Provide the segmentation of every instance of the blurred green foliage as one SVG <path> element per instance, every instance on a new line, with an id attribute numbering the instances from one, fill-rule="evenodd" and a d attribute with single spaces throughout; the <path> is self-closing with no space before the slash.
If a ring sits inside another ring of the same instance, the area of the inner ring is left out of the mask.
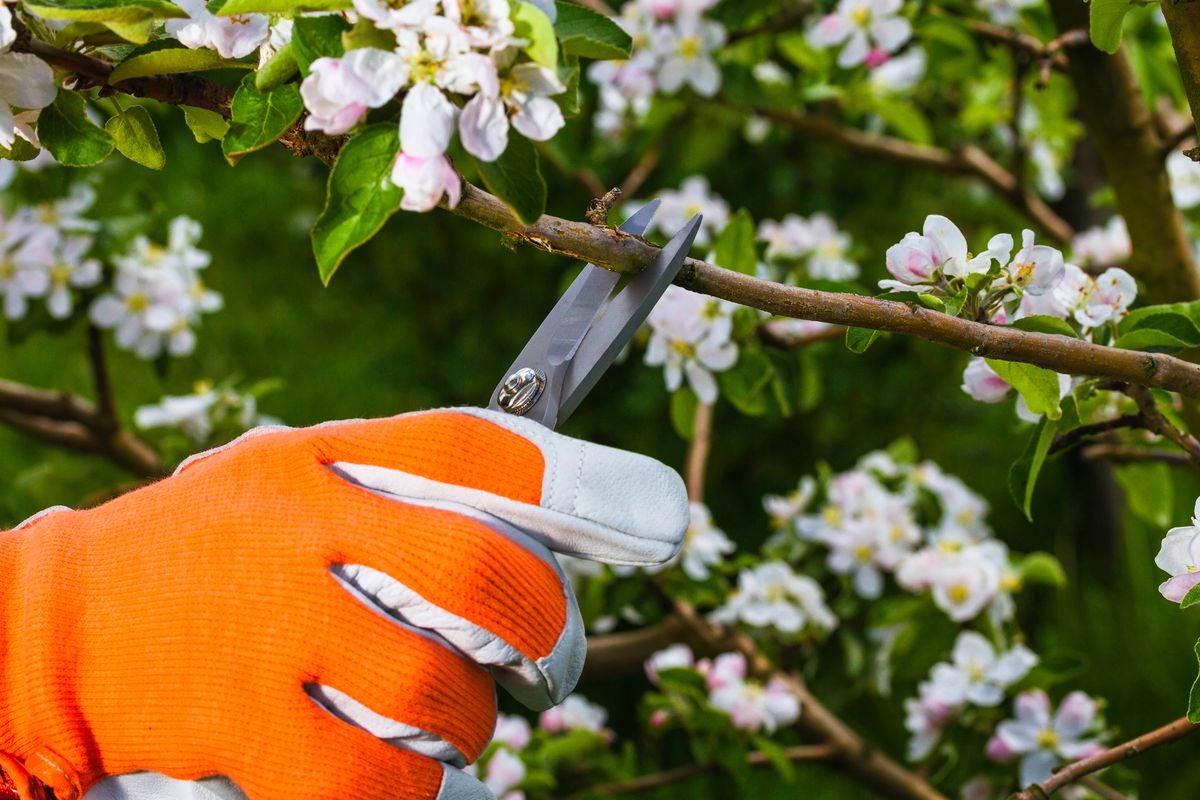
<path id="1" fill-rule="evenodd" d="M 170 363 L 165 373 L 109 346 L 122 418 L 166 393 L 186 394 L 198 379 L 282 379 L 284 388 L 266 398 L 262 410 L 294 425 L 482 401 L 553 302 L 575 265 L 542 252 L 505 250 L 497 234 L 443 212 L 398 215 L 365 247 L 351 255 L 327 290 L 317 276 L 306 231 L 321 208 L 326 171 L 319 163 L 293 160 L 279 148 L 252 155 L 230 169 L 214 143 L 199 148 L 174 111 L 156 114 L 168 160 L 161 174 L 113 162 L 100 169 L 99 207 L 146 216 L 159 229 L 180 212 L 201 220 L 213 259 L 206 281 L 225 296 L 227 308 L 202 324 L 196 356 Z M 724 403 L 717 410 L 707 498 L 718 523 L 745 549 L 756 548 L 768 532 L 761 496 L 788 491 L 821 461 L 844 470 L 865 453 L 907 436 L 930 458 L 990 499 L 992 526 L 1015 551 L 1050 550 L 1066 565 L 1070 584 L 1061 591 L 1038 587 L 1023 594 L 1020 611 L 1032 645 L 1048 661 L 1069 667 L 1073 686 L 1108 699 L 1107 716 L 1124 737 L 1180 717 L 1196 667 L 1191 647 L 1200 631 L 1198 612 L 1181 612 L 1157 595 L 1160 573 L 1152 563 L 1164 526 L 1128 513 L 1123 491 L 1108 468 L 1070 455 L 1049 462 L 1034 499 L 1031 525 L 1008 497 L 1007 472 L 1028 436 L 1008 405 L 974 403 L 958 387 L 967 355 L 912 339 L 885 336 L 864 355 L 852 355 L 839 341 L 815 345 L 802 358 L 807 384 L 820 387 L 819 404 L 806 414 L 746 418 Z M 739 133 L 728 114 L 699 104 L 673 141 L 644 194 L 704 170 L 717 192 L 758 219 L 825 210 L 854 236 L 867 285 L 883 275 L 882 252 L 930 213 L 949 213 L 976 240 L 999 229 L 1018 230 L 1021 221 L 977 186 L 874 162 L 776 132 L 753 151 L 739 145 Z M 604 378 L 563 432 L 646 453 L 681 467 L 686 449 L 670 424 L 661 372 L 644 367 L 636 350 Z M 83 504 L 129 477 L 101 460 L 58 451 L 0 427 L 0 528 L 50 504 Z M 0 341 L 0 376 L 34 385 L 90 393 L 82 327 L 54 335 L 39 333 L 17 347 Z M 900 703 L 915 685 L 898 685 L 885 715 L 874 696 L 849 694 L 840 683 L 836 646 L 812 675 L 815 689 L 897 757 L 903 753 Z M 656 795 L 681 797 L 860 797 L 865 791 L 820 766 L 802 766 L 796 786 L 784 787 L 766 773 L 739 789 L 723 778 L 704 777 Z M 1191 800 L 1200 790 L 1178 747 L 1149 753 L 1135 763 L 1142 797 Z M 1198 489 L 1193 473 L 1176 470 L 1132 477 L 1125 483 L 1152 493 L 1170 524 L 1185 524 Z M 582 690 L 608 707 L 618 734 L 635 736 L 637 679 L 596 681 Z M 588 196 L 547 164 L 552 213 L 580 218 Z M 612 152 L 596 166 L 604 182 L 616 183 L 640 154 Z M 590 147 L 591 131 L 579 122 L 565 130 L 563 148 Z"/>

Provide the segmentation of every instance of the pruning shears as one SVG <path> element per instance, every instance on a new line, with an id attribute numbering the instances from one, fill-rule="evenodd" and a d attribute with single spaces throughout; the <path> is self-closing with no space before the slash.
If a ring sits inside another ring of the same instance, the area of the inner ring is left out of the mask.
<path id="1" fill-rule="evenodd" d="M 628 343 L 680 270 L 698 232 L 702 218 L 698 213 L 675 234 L 650 265 L 631 279 L 621 292 L 612 294 L 622 275 L 589 263 L 554 306 L 493 392 L 489 408 L 535 420 L 552 429 L 571 415 Z M 622 232 L 642 235 L 660 204 L 657 200 L 647 204 L 618 227 Z"/>

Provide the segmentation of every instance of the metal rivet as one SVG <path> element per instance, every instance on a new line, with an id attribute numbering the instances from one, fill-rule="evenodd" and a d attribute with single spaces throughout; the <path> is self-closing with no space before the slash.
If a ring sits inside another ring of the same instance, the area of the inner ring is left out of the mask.
<path id="1" fill-rule="evenodd" d="M 533 368 L 522 368 L 508 376 L 498 392 L 497 402 L 501 410 L 514 415 L 524 415 L 534 406 L 540 397 L 545 387 L 545 375 L 540 371 Z"/>

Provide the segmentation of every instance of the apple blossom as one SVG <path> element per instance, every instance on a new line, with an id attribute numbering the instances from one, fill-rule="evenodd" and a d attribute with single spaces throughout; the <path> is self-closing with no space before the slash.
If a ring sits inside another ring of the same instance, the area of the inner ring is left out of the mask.
<path id="1" fill-rule="evenodd" d="M 1061 279 L 1064 273 L 1064 261 L 1061 251 L 1045 245 L 1036 245 L 1033 230 L 1025 229 L 1022 234 L 1022 247 L 1013 258 L 1011 262 L 1004 265 L 1004 270 L 1013 286 L 1030 294 L 1041 295 L 1051 291 Z"/>
<path id="2" fill-rule="evenodd" d="M 793 528 L 795 522 L 801 513 L 806 510 L 816 491 L 816 482 L 809 476 L 803 476 L 796 490 L 785 496 L 768 495 L 764 497 L 763 502 L 764 509 L 771 518 L 772 527 L 778 530 L 788 530 Z"/>
<path id="3" fill-rule="evenodd" d="M 447 199 L 447 206 L 452 209 L 457 206 L 461 198 L 462 180 L 445 155 L 439 155 L 423 158 L 399 151 L 390 174 L 392 182 L 405 191 L 400 206 L 406 210 L 423 212 L 431 210 L 439 204 L 444 195 Z"/>
<path id="4" fill-rule="evenodd" d="M 17 34 L 12 24 L 12 16 L 11 11 L 6 4 L 0 11 L 0 54 L 9 52 L 17 38 Z"/>
<path id="5" fill-rule="evenodd" d="M 515 29 L 510 16 L 510 4 L 508 0 L 443 0 L 442 4 L 446 17 L 462 27 L 472 47 L 488 49 L 504 47 L 512 39 Z M 536 6 L 544 13 L 543 6 Z"/>
<path id="6" fill-rule="evenodd" d="M 465 149 L 485 161 L 494 161 L 507 149 L 511 113 L 511 125 L 527 138 L 536 141 L 545 141 L 553 137 L 565 124 L 561 108 L 550 98 L 567 90 L 553 70 L 534 63 L 522 63 L 512 67 L 499 81 L 496 91 L 480 91 L 463 107 L 459 121 L 460 135 Z"/>
<path id="7" fill-rule="evenodd" d="M 1119 215 L 1113 215 L 1105 225 L 1091 227 L 1077 234 L 1072 243 L 1072 249 L 1075 261 L 1086 266 L 1107 266 L 1123 262 L 1131 256 L 1132 246 L 1124 218 Z"/>
<path id="8" fill-rule="evenodd" d="M 814 238 L 808 220 L 796 214 L 788 214 L 779 221 L 768 219 L 761 221 L 757 230 L 757 239 L 766 242 L 765 258 L 769 260 L 785 259 L 792 260 L 800 259 L 812 250 Z"/>
<path id="9" fill-rule="evenodd" d="M 964 371 L 962 387 L 963 391 L 976 400 L 986 403 L 996 403 L 1004 401 L 1008 397 L 1012 387 L 992 369 L 983 357 L 972 357 Z"/>
<path id="10" fill-rule="evenodd" d="M 887 269 L 897 280 L 880 281 L 880 287 L 895 290 L 910 290 L 912 285 L 933 283 L 941 275 L 960 278 L 972 273 L 987 272 L 993 259 L 1005 262 L 1012 245 L 1011 237 L 1004 234 L 993 237 L 985 251 L 977 256 L 970 256 L 965 237 L 953 222 L 941 215 L 929 215 L 925 220 L 922 233 L 910 232 L 898 243 L 889 248 L 885 257 Z"/>
<path id="11" fill-rule="evenodd" d="M 1015 717 L 1001 722 L 987 746 L 987 755 L 994 760 L 1004 762 L 1020 756 L 1020 785 L 1025 786 L 1041 783 L 1053 774 L 1054 767 L 1064 759 L 1072 761 L 1093 755 L 1105 749 L 1097 740 L 1081 738 L 1095 726 L 1097 719 L 1097 704 L 1090 696 L 1078 691 L 1068 694 L 1061 703 L 1057 712 L 1052 715 L 1050 701 L 1044 690 L 1034 690 L 1018 695 L 1014 703 Z"/>
<path id="12" fill-rule="evenodd" d="M 710 97 L 716 94 L 721 84 L 721 73 L 711 53 L 725 42 L 725 28 L 719 23 L 705 19 L 695 12 L 679 15 L 673 25 L 663 25 L 656 30 L 653 46 L 662 59 L 657 74 L 659 85 L 666 94 L 675 94 L 686 84 L 701 96 Z"/>
<path id="13" fill-rule="evenodd" d="M 1054 288 L 1047 292 L 1037 295 L 1025 293 L 1012 320 L 1038 315 L 1053 316 L 1062 319 L 1071 319 L 1085 302 L 1088 296 L 1093 290 L 1094 280 L 1079 267 L 1071 263 L 1065 263 L 1062 277 Z"/>
<path id="14" fill-rule="evenodd" d="M 1024 646 L 1019 644 L 1000 655 L 985 637 L 973 631 L 965 631 L 959 634 L 952 653 L 952 662 L 935 665 L 934 672 L 943 671 L 942 685 L 952 684 L 956 687 L 949 696 L 958 704 L 968 702 L 975 705 L 988 707 L 997 705 L 1003 700 L 1004 690 L 1021 680 L 1038 661 L 1037 655 Z"/>
<path id="15" fill-rule="evenodd" d="M 721 654 L 712 659 L 702 659 L 697 662 L 696 667 L 697 671 L 705 677 L 708 689 L 712 692 L 731 684 L 739 683 L 745 680 L 747 673 L 746 657 L 742 653 L 734 651 Z"/>
<path id="16" fill-rule="evenodd" d="M 1155 564 L 1171 576 L 1158 587 L 1163 597 L 1177 603 L 1183 600 L 1190 589 L 1200 582 L 1200 497 L 1195 504 L 1191 526 L 1171 528 L 1163 539 L 1158 553 L 1155 558 Z"/>
<path id="17" fill-rule="evenodd" d="M 50 66 L 33 54 L 10 52 L 12 42 L 6 30 L 11 32 L 11 13 L 8 6 L 4 6 L 0 16 L 0 32 L 7 42 L 0 51 L 0 147 L 13 148 L 17 135 L 37 146 L 39 140 L 30 125 L 37 116 L 37 111 L 51 104 L 57 95 L 58 87 Z M 27 113 L 19 113 L 21 108 Z"/>
<path id="18" fill-rule="evenodd" d="M 48 268 L 50 283 L 47 304 L 50 315 L 56 319 L 65 319 L 71 315 L 74 305 L 71 289 L 92 287 L 101 282 L 102 274 L 100 262 L 87 256 L 93 244 L 91 237 L 74 234 L 60 237 L 53 251 L 53 259 Z"/>
<path id="19" fill-rule="evenodd" d="M 400 2 L 394 2 L 387 0 L 352 0 L 355 11 L 364 18 L 372 21 L 377 27 L 394 31 L 406 28 L 419 28 L 428 18 L 438 15 L 440 0 L 407 0 Z"/>
<path id="20" fill-rule="evenodd" d="M 645 364 L 652 366 L 664 366 L 667 390 L 674 392 L 681 386 L 684 376 L 702 403 L 712 404 L 718 396 L 717 382 L 711 373 L 727 370 L 737 362 L 738 346 L 731 340 L 732 326 L 730 305 L 676 286 L 670 286 L 651 312 L 647 320 L 652 332 L 645 356 Z"/>
<path id="21" fill-rule="evenodd" d="M 176 4 L 186 12 L 188 19 L 168 19 L 165 25 L 167 34 L 174 37 L 187 47 L 193 49 L 202 48 L 215 49 L 223 58 L 232 59 L 243 58 L 256 50 L 267 40 L 270 25 L 269 18 L 262 14 L 245 14 L 226 16 L 217 16 L 208 11 L 206 0 L 176 0 Z"/>
<path id="22" fill-rule="evenodd" d="M 734 552 L 735 546 L 722 530 L 714 525 L 710 511 L 703 503 L 694 502 L 690 504 L 690 521 L 679 558 L 684 572 L 694 580 L 703 580 L 709 577 L 711 567 L 723 563 L 725 555 Z"/>
<path id="23" fill-rule="evenodd" d="M 840 0 L 833 12 L 821 18 L 808 33 L 808 40 L 814 47 L 821 48 L 844 44 L 837 58 L 838 67 L 849 68 L 867 62 L 873 52 L 894 53 L 908 40 L 912 33 L 911 25 L 907 18 L 898 15 L 902 5 L 901 0 Z"/>
<path id="24" fill-rule="evenodd" d="M 909 48 L 902 54 L 888 59 L 870 70 L 869 82 L 879 93 L 902 93 L 910 91 L 925 76 L 926 64 L 926 54 L 922 48 L 914 46 Z"/>
<path id="25" fill-rule="evenodd" d="M 1183 209 L 1191 209 L 1200 203 L 1200 163 L 1195 162 L 1181 151 L 1172 151 L 1166 160 L 1166 166 L 1171 188 L 1172 194 L 1177 205 Z"/>
<path id="26" fill-rule="evenodd" d="M 360 48 L 349 51 L 343 58 L 318 58 L 310 65 L 310 73 L 301 84 L 300 91 L 309 114 L 305 121 L 305 129 L 321 131 L 330 135 L 340 135 L 359 123 L 370 108 L 377 108 L 390 101 L 407 81 L 408 69 L 402 58 L 394 53 L 374 48 Z"/>
<path id="27" fill-rule="evenodd" d="M 709 697 L 709 703 L 714 707 L 729 714 L 733 725 L 740 729 L 752 732 L 762 731 L 769 733 L 792 724 L 799 718 L 801 711 L 800 702 L 782 678 L 774 677 L 765 686 L 756 681 L 731 681 L 713 691 Z"/>
<path id="28" fill-rule="evenodd" d="M 772 627 L 784 634 L 795 634 L 806 630 L 827 631 L 837 626 L 837 619 L 825 604 L 824 594 L 819 584 L 808 576 L 795 573 L 788 565 L 780 561 L 769 561 L 739 573 L 737 590 L 711 616 L 714 621 L 728 624 L 740 622 L 756 627 Z"/>
<path id="29" fill-rule="evenodd" d="M 523 762 L 519 757 L 508 750 L 503 748 L 495 751 L 488 759 L 483 780 L 488 789 L 499 800 L 522 800 L 524 796 L 523 792 L 512 792 L 526 777 L 526 768 Z"/>
<path id="30" fill-rule="evenodd" d="M 590 702 L 580 695 L 572 694 L 560 704 L 541 713 L 539 720 L 539 727 L 548 733 L 562 733 L 574 730 L 582 730 L 602 734 L 607 718 L 607 712 L 602 707 Z"/>
<path id="31" fill-rule="evenodd" d="M 148 429 L 169 427 L 178 428 L 197 444 L 203 444 L 208 441 L 213 429 L 212 411 L 222 396 L 217 389 L 203 389 L 196 393 L 184 396 L 165 396 L 156 404 L 142 406 L 136 410 L 134 420 L 137 427 L 144 430 Z"/>
<path id="32" fill-rule="evenodd" d="M 706 246 L 729 223 L 730 209 L 726 201 L 711 191 L 707 178 L 697 175 L 685 179 L 678 190 L 663 190 L 656 195 L 661 204 L 653 219 L 649 230 L 657 230 L 668 236 L 672 236 L 697 214 L 701 214 L 703 219 L 695 241 L 696 246 Z"/>
<path id="33" fill-rule="evenodd" d="M 1111 267 L 1095 278 L 1083 306 L 1075 311 L 1075 319 L 1087 328 L 1094 328 L 1109 322 L 1119 321 L 1127 312 L 1129 307 L 1136 298 L 1137 292 L 1137 283 L 1129 273 L 1119 267 Z"/>
<path id="34" fill-rule="evenodd" d="M 1038 0 L 976 0 L 976 6 L 981 10 L 987 13 L 994 23 L 1001 25 L 1015 25 L 1019 20 L 1019 11 L 1038 5 Z"/>
<path id="35" fill-rule="evenodd" d="M 848 281 L 858 277 L 859 271 L 858 265 L 849 259 L 846 255 L 851 243 L 849 236 L 839 230 L 831 217 L 822 213 L 816 213 L 809 219 L 809 234 L 811 238 L 810 254 L 807 266 L 807 273 L 810 278 L 837 281 Z"/>
<path id="36" fill-rule="evenodd" d="M 54 235 L 47 229 L 26 236 L 19 231 L 14 236 L 11 224 L 6 231 L 0 232 L 0 293 L 3 297 L 4 316 L 11 321 L 23 318 L 28 311 L 28 299 L 46 296 L 51 284 L 49 269 L 53 258 Z"/>
<path id="37" fill-rule="evenodd" d="M 530 723 L 523 717 L 501 713 L 497 715 L 497 722 L 493 737 L 493 741 L 503 744 L 515 751 L 520 751 L 529 744 L 532 734 Z"/>

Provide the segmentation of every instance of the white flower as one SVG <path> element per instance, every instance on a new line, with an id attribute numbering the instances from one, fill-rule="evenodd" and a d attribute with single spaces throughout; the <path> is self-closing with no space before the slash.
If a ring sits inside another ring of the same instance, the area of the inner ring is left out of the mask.
<path id="1" fill-rule="evenodd" d="M 199 445 L 208 441 L 213 429 L 212 411 L 222 396 L 215 388 L 184 396 L 165 396 L 157 404 L 142 406 L 136 410 L 134 420 L 137 427 L 144 430 L 165 427 L 178 428 Z"/>
<path id="2" fill-rule="evenodd" d="M 756 238 L 767 243 L 765 258 L 769 260 L 783 259 L 798 260 L 812 250 L 814 239 L 808 220 L 796 214 L 789 214 L 779 221 L 765 219 L 759 225 Z"/>
<path id="3" fill-rule="evenodd" d="M 1158 553 L 1155 558 L 1155 564 L 1172 577 L 1160 585 L 1159 591 L 1167 599 L 1177 603 L 1183 600 L 1189 590 L 1200 581 L 1200 497 L 1195 504 L 1192 522 L 1190 526 L 1172 528 L 1163 539 Z"/>
<path id="4" fill-rule="evenodd" d="M 217 50 L 223 58 L 236 59 L 249 55 L 267 40 L 270 26 L 269 17 L 262 14 L 250 14 L 226 16 L 216 16 L 209 12 L 205 0 L 176 0 L 176 4 L 188 14 L 188 19 L 167 19 L 165 31 L 190 49 L 204 48 Z"/>
<path id="5" fill-rule="evenodd" d="M 394 30 L 420 27 L 424 22 L 438 13 L 440 0 L 353 0 L 354 9 L 364 18 L 373 21 L 378 28 Z"/>
<path id="6" fill-rule="evenodd" d="M 727 225 L 730 217 L 730 210 L 727 202 L 711 191 L 707 179 L 702 176 L 692 176 L 682 182 L 679 190 L 665 190 L 658 193 L 661 204 L 650 226 L 671 237 L 698 213 L 703 215 L 703 220 L 695 241 L 696 246 L 708 245 L 714 236 Z"/>
<path id="7" fill-rule="evenodd" d="M 172 220 L 167 248 L 160 246 L 140 235 L 127 252 L 112 259 L 118 269 L 112 289 L 92 303 L 89 314 L 91 319 L 100 328 L 115 329 L 117 345 L 147 359 L 157 358 L 165 350 L 172 356 L 188 355 L 195 349 L 196 337 L 192 328 L 199 320 L 201 314 L 219 310 L 223 304 L 221 296 L 207 288 L 199 277 L 199 271 L 209 263 L 209 254 L 195 247 L 200 234 L 199 224 L 185 217 Z"/>
<path id="8" fill-rule="evenodd" d="M 1200 163 L 1195 162 L 1181 151 L 1174 151 L 1167 157 L 1166 167 L 1174 200 L 1181 209 L 1191 209 L 1200 203 Z"/>
<path id="9" fill-rule="evenodd" d="M 514 34 L 514 26 L 510 16 L 510 6 L 508 0 L 443 0 L 446 17 L 461 26 L 467 35 L 472 47 L 483 48 L 500 48 L 507 44 Z M 538 6 L 540 10 L 544 10 L 544 6 Z"/>
<path id="10" fill-rule="evenodd" d="M 565 124 L 561 109 L 551 96 L 564 92 L 566 88 L 552 69 L 533 63 L 522 63 L 513 67 L 501 78 L 495 91 L 480 91 L 464 106 L 459 123 L 460 133 L 464 148 L 473 155 L 485 161 L 495 161 L 507 147 L 511 113 L 511 125 L 527 138 L 536 141 L 545 141 L 553 137 Z"/>
<path id="11" fill-rule="evenodd" d="M 1015 718 L 1002 721 L 987 746 L 988 756 L 997 761 L 1008 761 L 1020 755 L 1020 786 L 1028 786 L 1043 782 L 1053 774 L 1054 767 L 1064 759 L 1072 761 L 1095 755 L 1105 749 L 1097 740 L 1081 738 L 1096 724 L 1097 703 L 1083 692 L 1073 692 L 1064 698 L 1057 712 L 1052 716 L 1049 698 L 1042 689 L 1019 694 L 1014 703 Z"/>
<path id="12" fill-rule="evenodd" d="M 69 317 L 75 307 L 71 288 L 85 288 L 95 286 L 101 281 L 102 273 L 100 262 L 96 259 L 86 257 L 93 243 L 91 237 L 82 235 L 67 235 L 59 237 L 53 252 L 53 260 L 48 269 L 50 284 L 47 306 L 52 318 L 63 319 Z"/>
<path id="13" fill-rule="evenodd" d="M 721 73 L 711 53 L 725 42 L 725 29 L 720 23 L 704 19 L 698 14 L 684 14 L 677 18 L 674 25 L 663 25 L 657 29 L 653 47 L 662 59 L 658 72 L 658 81 L 663 91 L 672 95 L 686 84 L 701 96 L 710 97 L 716 94 L 721 84 Z"/>
<path id="14" fill-rule="evenodd" d="M 989 707 L 998 705 L 1003 700 L 1004 690 L 1021 680 L 1038 661 L 1037 656 L 1025 646 L 1019 644 L 1000 655 L 985 637 L 973 631 L 965 631 L 959 634 L 952 653 L 952 662 L 936 664 L 931 674 L 935 682 L 942 687 L 942 694 L 952 706 L 968 702 L 975 705 Z"/>
<path id="15" fill-rule="evenodd" d="M 976 5 L 990 16 L 993 22 L 1000 25 L 1013 25 L 1018 22 L 1020 10 L 1036 6 L 1040 0 L 976 0 Z"/>
<path id="16" fill-rule="evenodd" d="M 905 714 L 905 727 L 911 735 L 907 750 L 908 759 L 918 761 L 928 756 L 941 737 L 943 727 L 958 709 L 942 696 L 942 687 L 932 680 L 923 682 L 918 687 L 918 697 L 904 700 Z"/>
<path id="17" fill-rule="evenodd" d="M 809 476 L 805 476 L 800 482 L 796 490 L 785 496 L 768 495 L 764 497 L 763 502 L 764 509 L 771 518 L 772 527 L 778 529 L 787 529 L 792 527 L 801 513 L 806 510 L 816 491 L 816 481 Z"/>
<path id="18" fill-rule="evenodd" d="M 901 0 L 840 0 L 834 11 L 822 18 L 808 33 L 809 42 L 816 47 L 823 48 L 844 43 L 837 60 L 839 67 L 848 68 L 863 64 L 876 51 L 888 54 L 896 52 L 911 36 L 911 25 L 907 19 L 898 15 L 902 4 Z"/>
<path id="19" fill-rule="evenodd" d="M 684 375 L 702 403 L 711 404 L 717 399 L 718 387 L 712 373 L 727 370 L 737 362 L 738 346 L 731 340 L 732 330 L 731 311 L 727 303 L 674 286 L 670 286 L 647 318 L 652 332 L 645 356 L 645 364 L 652 366 L 664 366 L 667 389 L 673 392 L 681 387 Z"/>
<path id="20" fill-rule="evenodd" d="M 493 736 L 493 740 L 503 744 L 515 751 L 520 751 L 530 742 L 532 735 L 531 727 L 528 721 L 523 717 L 504 714 L 498 714 L 496 726 Z"/>
<path id="21" fill-rule="evenodd" d="M 953 621 L 962 622 L 972 619 L 993 600 L 1000 587 L 1001 575 L 996 566 L 983 558 L 961 556 L 944 560 L 933 577 L 932 594 L 935 604 L 949 615 Z"/>
<path id="22" fill-rule="evenodd" d="M 582 695 L 572 694 L 559 705 L 545 711 L 539 716 L 539 727 L 549 733 L 561 733 L 573 730 L 582 730 L 598 733 L 603 732 L 608 713 L 601 707 L 588 701 Z"/>
<path id="23" fill-rule="evenodd" d="M 1025 229 L 1022 235 L 1022 248 L 1004 268 L 1012 285 L 1030 294 L 1042 295 L 1054 289 L 1063 276 L 1065 268 L 1061 251 L 1045 245 L 1036 245 L 1033 230 Z"/>
<path id="24" fill-rule="evenodd" d="M 810 628 L 826 631 L 836 627 L 837 619 L 826 605 L 821 587 L 812 578 L 795 573 L 786 563 L 771 560 L 739 574 L 737 590 L 711 616 L 714 621 L 728 624 L 740 622 L 756 627 L 772 627 L 785 634 L 795 634 Z"/>
<path id="25" fill-rule="evenodd" d="M 1126 314 L 1131 303 L 1136 299 L 1137 291 L 1136 282 L 1130 274 L 1121 268 L 1111 267 L 1094 279 L 1083 306 L 1075 311 L 1075 317 L 1079 323 L 1087 328 L 1097 327 L 1107 322 L 1116 322 Z"/>
<path id="26" fill-rule="evenodd" d="M 883 577 L 877 562 L 878 549 L 881 545 L 876 529 L 870 525 L 858 523 L 844 526 L 834 535 L 829 535 L 826 540 L 830 547 L 827 563 L 831 571 L 837 574 L 852 574 L 855 591 L 859 596 L 869 599 L 876 599 L 882 594 Z"/>
<path id="27" fill-rule="evenodd" d="M 11 11 L 6 4 L 0 10 L 0 54 L 7 53 L 15 42 L 17 37 L 16 32 L 12 24 L 12 18 Z"/>
<path id="28" fill-rule="evenodd" d="M 976 400 L 986 403 L 996 403 L 1004 401 L 1008 396 L 1012 387 L 991 368 L 983 357 L 972 357 L 964 371 L 962 387 L 963 391 Z"/>
<path id="29" fill-rule="evenodd" d="M 510 797 L 517 798 L 523 797 L 523 793 L 507 794 L 524 780 L 526 773 L 526 768 L 520 757 L 505 749 L 499 749 L 492 754 L 488 760 L 483 782 L 494 796 L 506 800 Z"/>
<path id="30" fill-rule="evenodd" d="M 850 247 L 851 241 L 848 235 L 840 231 L 832 218 L 822 213 L 816 213 L 809 219 L 809 234 L 811 238 L 811 251 L 807 270 L 810 278 L 834 281 L 850 281 L 859 275 L 859 266 L 847 258 L 846 254 Z"/>
<path id="31" fill-rule="evenodd" d="M 1070 318 L 1083 308 L 1088 296 L 1094 291 L 1095 284 L 1092 278 L 1078 266 L 1066 262 L 1061 280 L 1049 291 L 1039 295 L 1025 293 L 1013 319 L 1018 319 L 1038 315 L 1046 315 L 1064 319 Z"/>
<path id="32" fill-rule="evenodd" d="M 735 546 L 722 530 L 714 525 L 710 511 L 703 503 L 694 502 L 690 504 L 690 520 L 680 556 L 684 572 L 694 580 L 703 580 L 709 577 L 709 567 L 723 563 L 725 555 L 734 551 Z"/>
<path id="33" fill-rule="evenodd" d="M 400 206 L 409 211 L 427 211 L 437 206 L 444 194 L 448 198 L 447 205 L 453 210 L 461 199 L 461 179 L 445 155 L 439 155 L 423 158 L 399 152 L 391 172 L 391 180 L 405 191 Z"/>
<path id="34" fill-rule="evenodd" d="M 1072 242 L 1073 257 L 1077 262 L 1086 266 L 1107 266 L 1123 262 L 1131 255 L 1132 247 L 1125 221 L 1120 215 L 1114 215 L 1105 225 L 1093 227 L 1079 233 Z"/>
<path id="35" fill-rule="evenodd" d="M 993 259 L 1005 262 L 1012 247 L 1012 238 L 1006 234 L 997 235 L 988 242 L 988 249 L 976 256 L 970 256 L 965 237 L 952 221 L 942 215 L 929 215 L 925 220 L 922 233 L 910 232 L 898 243 L 890 247 L 886 254 L 886 268 L 897 280 L 880 281 L 880 287 L 895 290 L 907 290 L 913 285 L 933 283 L 942 274 L 948 277 L 964 277 L 969 274 L 987 272 Z"/>
<path id="36" fill-rule="evenodd" d="M 740 729 L 752 732 L 762 731 L 769 733 L 792 724 L 799 718 L 801 711 L 800 702 L 782 678 L 774 677 L 765 686 L 755 681 L 731 681 L 710 693 L 709 702 L 713 707 L 728 713 L 734 726 Z"/>
<path id="37" fill-rule="evenodd" d="M 0 233 L 0 294 L 3 298 L 4 315 L 10 320 L 22 319 L 28 311 L 28 299 L 43 297 L 49 291 L 51 283 L 49 269 L 52 262 L 55 236 L 52 230 L 44 229 L 27 236 L 18 229 L 15 236 L 11 220 Z"/>
<path id="38" fill-rule="evenodd" d="M 324 57 L 316 59 L 311 65 L 310 73 L 301 84 L 301 94 L 309 114 L 305 121 L 305 128 L 335 135 L 343 134 L 358 123 L 370 108 L 377 108 L 389 102 L 408 79 L 408 69 L 403 59 L 393 53 L 373 48 L 353 49 L 341 59 Z"/>
<path id="39" fill-rule="evenodd" d="M 695 664 L 694 654 L 686 644 L 675 644 L 656 652 L 645 662 L 644 666 L 648 679 L 657 686 L 659 682 L 659 672 L 666 669 L 692 668 Z"/>
<path id="40" fill-rule="evenodd" d="M 0 55 L 0 146 L 11 149 L 18 135 L 37 146 L 38 140 L 30 125 L 37 113 L 18 113 L 17 108 L 32 111 L 46 107 L 53 102 L 57 94 L 57 86 L 51 68 L 34 54 L 5 52 Z"/>

